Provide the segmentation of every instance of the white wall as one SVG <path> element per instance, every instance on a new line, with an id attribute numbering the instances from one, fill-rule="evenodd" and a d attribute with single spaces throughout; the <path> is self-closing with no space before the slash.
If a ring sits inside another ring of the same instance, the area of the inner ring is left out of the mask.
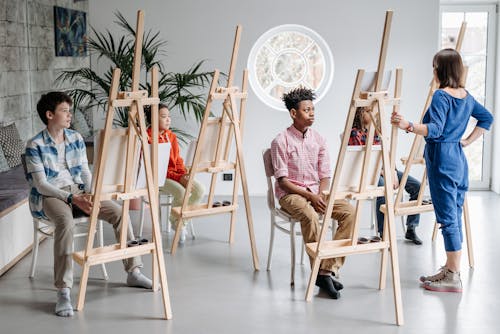
<path id="1" fill-rule="evenodd" d="M 140 2 L 128 0 L 114 1 L 90 0 L 89 23 L 98 30 L 109 29 L 114 32 L 119 31 L 111 22 L 114 18 L 113 14 L 117 9 L 134 23 L 137 9 L 145 9 L 146 29 L 160 30 L 163 38 L 168 41 L 165 63 L 169 71 L 184 71 L 197 60 L 207 59 L 207 71 L 216 67 L 224 71 L 228 70 L 231 49 L 236 24 L 243 24 L 243 29 L 237 71 L 236 83 L 241 83 L 241 72 L 246 65 L 248 55 L 253 44 L 262 33 L 277 25 L 293 23 L 308 26 L 323 36 L 332 50 L 335 63 L 335 73 L 330 92 L 316 106 L 316 123 L 314 127 L 328 139 L 333 163 L 337 157 L 339 145 L 339 134 L 343 129 L 357 68 L 376 69 L 385 13 L 388 8 L 394 10 L 392 29 L 386 68 L 394 68 L 400 66 L 404 69 L 402 97 L 402 111 L 410 119 L 417 119 L 421 113 L 431 77 L 431 59 L 437 48 L 439 3 L 433 0 L 407 1 L 385 0 L 331 1 L 310 0 L 306 1 L 275 0 L 233 1 L 228 0 L 208 1 L 162 1 L 144 0 Z M 268 146 L 276 134 L 291 124 L 288 113 L 273 110 L 262 103 L 250 89 L 244 139 L 244 153 L 250 194 L 264 194 L 266 188 L 260 151 Z M 400 133 L 400 155 L 408 152 L 413 136 Z M 193 134 L 197 134 L 197 126 L 185 123 L 177 116 L 173 121 L 176 126 L 190 130 Z M 218 194 L 226 194 L 231 192 L 230 184 L 219 181 Z"/>

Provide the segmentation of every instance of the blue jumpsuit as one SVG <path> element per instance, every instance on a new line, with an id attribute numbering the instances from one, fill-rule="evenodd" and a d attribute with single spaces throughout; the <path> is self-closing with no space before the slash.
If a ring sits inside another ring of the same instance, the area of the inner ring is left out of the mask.
<path id="1" fill-rule="evenodd" d="M 446 251 L 460 251 L 463 238 L 461 218 L 465 193 L 468 188 L 468 164 L 460 142 L 471 116 L 478 120 L 476 126 L 489 130 L 494 117 L 468 93 L 466 97 L 462 99 L 453 97 L 442 90 L 437 90 L 433 96 L 431 104 L 423 119 L 423 124 L 427 124 L 428 134 L 425 138 L 426 142 L 424 154 L 428 172 L 429 186 L 437 221 L 441 226 Z"/>

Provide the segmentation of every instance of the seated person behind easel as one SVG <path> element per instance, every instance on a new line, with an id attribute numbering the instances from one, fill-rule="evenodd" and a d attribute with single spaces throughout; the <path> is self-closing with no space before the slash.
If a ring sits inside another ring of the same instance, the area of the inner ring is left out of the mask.
<path id="1" fill-rule="evenodd" d="M 164 185 L 160 187 L 159 192 L 170 194 L 173 196 L 173 207 L 182 205 L 186 187 L 189 179 L 184 162 L 180 154 L 180 150 L 177 137 L 170 129 L 171 120 L 169 110 L 167 106 L 163 104 L 159 104 L 158 110 L 159 114 L 159 134 L 158 143 L 164 143 L 171 142 L 170 156 L 168 165 L 167 176 Z M 199 203 L 204 194 L 204 186 L 194 179 L 192 190 L 187 204 L 192 205 Z M 184 221 L 184 225 L 181 232 L 180 241 L 182 244 L 186 238 L 186 233 L 185 226 L 188 221 Z M 177 225 L 177 218 L 171 215 L 170 220 L 171 226 L 175 229 Z M 150 126 L 147 130 L 149 143 L 152 143 L 152 130 Z M 149 123 L 151 123 L 151 114 L 150 107 L 146 113 Z"/>
<path id="2" fill-rule="evenodd" d="M 74 225 L 73 214 L 82 211 L 88 215 L 92 209 L 91 197 L 88 193 L 91 189 L 91 182 L 92 176 L 88 166 L 85 145 L 81 135 L 77 132 L 69 129 L 72 116 L 71 112 L 72 100 L 68 95 L 62 92 L 50 92 L 42 96 L 37 105 L 37 111 L 46 128 L 27 142 L 26 149 L 26 158 L 27 177 L 32 188 L 30 196 L 30 208 L 33 216 L 50 220 L 55 225 L 54 238 L 54 285 L 58 289 L 55 313 L 59 316 L 73 316 L 73 310 L 70 299 L 70 290 L 73 284 L 73 231 Z M 127 285 L 151 289 L 153 283 L 139 271 L 142 266 L 140 257 L 134 257 L 123 261 L 127 274 Z M 119 240 L 120 230 L 122 219 L 122 207 L 113 201 L 102 201 L 98 217 L 113 225 L 116 239 Z M 132 229 L 128 228 L 129 238 L 133 239 Z"/>
<path id="3" fill-rule="evenodd" d="M 365 145 L 368 134 L 367 128 L 371 118 L 368 112 L 370 109 L 363 107 L 357 107 L 356 113 L 349 140 L 349 145 Z M 409 215 L 406 222 L 407 228 L 405 238 L 418 245 L 422 244 L 421 240 L 417 235 L 415 229 L 418 225 L 420 216 L 419 213 L 414 215 Z M 420 182 L 413 177 L 409 175 L 405 186 L 405 190 L 410 196 L 410 200 L 416 200 L 418 197 L 420 189 Z M 376 207 L 377 225 L 381 238 L 383 235 L 384 219 L 384 215 L 380 210 L 380 206 L 385 203 L 385 196 L 379 196 L 376 201 Z M 394 189 L 397 189 L 404 173 L 396 169 L 393 179 L 393 185 Z M 373 143 L 375 145 L 381 145 L 380 137 L 375 132 Z M 384 178 L 382 173 L 379 179 L 378 186 L 384 186 Z"/>
<path id="4" fill-rule="evenodd" d="M 283 100 L 292 118 L 293 124 L 275 138 L 271 144 L 271 153 L 274 170 L 274 175 L 277 181 L 275 185 L 275 192 L 282 209 L 286 211 L 295 219 L 300 220 L 303 239 L 305 243 L 318 242 L 320 233 L 319 214 L 323 214 L 326 209 L 326 204 L 321 192 L 329 190 L 331 172 L 329 155 L 325 139 L 318 133 L 310 128 L 314 121 L 314 107 L 313 102 L 315 95 L 311 90 L 303 88 L 296 88 L 283 96 Z M 340 297 L 339 291 L 343 288 L 342 284 L 331 276 L 338 276 L 338 270 L 343 265 L 345 258 L 341 257 L 322 260 L 316 281 L 316 285 L 327 292 L 330 297 L 336 299 Z M 333 209 L 332 217 L 337 220 L 339 225 L 335 235 L 335 239 L 346 239 L 351 238 L 354 221 L 354 209 L 346 200 L 335 200 Z"/>

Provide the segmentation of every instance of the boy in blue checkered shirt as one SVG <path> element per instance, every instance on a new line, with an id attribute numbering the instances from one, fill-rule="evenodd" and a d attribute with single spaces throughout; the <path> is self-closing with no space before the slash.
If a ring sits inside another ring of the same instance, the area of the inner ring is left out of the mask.
<path id="1" fill-rule="evenodd" d="M 70 292 L 73 282 L 73 241 L 74 215 L 82 212 L 88 215 L 92 209 L 92 198 L 89 194 L 92 176 L 87 162 L 85 144 L 81 135 L 70 128 L 72 116 L 71 112 L 72 100 L 65 92 L 50 92 L 42 96 L 37 105 L 37 111 L 46 128 L 27 142 L 25 155 L 27 175 L 31 188 L 29 202 L 32 215 L 36 218 L 42 218 L 50 220 L 55 226 L 54 237 L 54 283 L 58 291 L 55 312 L 58 316 L 73 316 L 73 310 L 70 298 Z M 152 283 L 150 279 L 143 275 L 140 271 L 142 264 L 140 257 L 135 257 L 123 261 L 127 274 L 127 285 L 151 289 Z M 102 201 L 98 218 L 109 222 L 113 227 L 118 241 L 122 219 L 121 212 L 121 206 L 112 201 Z M 133 239 L 132 229 L 129 227 L 129 239 Z"/>

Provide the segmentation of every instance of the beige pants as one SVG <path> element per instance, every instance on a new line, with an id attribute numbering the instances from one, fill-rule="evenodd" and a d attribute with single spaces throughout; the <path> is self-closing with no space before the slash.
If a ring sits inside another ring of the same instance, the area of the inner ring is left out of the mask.
<path id="1" fill-rule="evenodd" d="M 287 212 L 295 219 L 299 220 L 301 224 L 301 232 L 303 237 L 304 243 L 315 242 L 319 240 L 320 231 L 319 216 L 311 204 L 303 196 L 296 194 L 289 194 L 282 197 L 279 201 L 281 208 Z M 334 237 L 335 240 L 351 238 L 354 225 L 354 216 L 355 210 L 346 200 L 338 200 L 334 202 L 332 214 L 332 218 L 338 221 L 338 227 Z M 327 270 L 333 272 L 338 276 L 338 271 L 345 261 L 345 257 L 335 258 L 321 260 L 320 269 Z M 311 267 L 313 262 L 311 257 L 309 257 Z"/>
<path id="2" fill-rule="evenodd" d="M 54 238 L 54 283 L 57 288 L 61 288 L 66 287 L 71 288 L 73 284 L 73 263 L 72 259 L 73 247 L 73 230 L 75 225 L 71 206 L 64 201 L 53 197 L 43 197 L 43 210 L 51 222 L 55 225 Z M 116 240 L 119 240 L 120 228 L 122 220 L 121 211 L 121 206 L 114 202 L 110 201 L 103 201 L 101 204 L 101 209 L 98 216 L 100 220 L 104 220 L 113 225 Z M 141 257 L 134 257 L 123 261 L 126 272 L 132 271 L 135 267 L 142 267 Z M 76 185 L 61 188 L 74 194 L 79 194 L 84 191 L 78 189 Z M 129 239 L 134 239 L 131 225 L 129 225 L 128 232 Z"/>

